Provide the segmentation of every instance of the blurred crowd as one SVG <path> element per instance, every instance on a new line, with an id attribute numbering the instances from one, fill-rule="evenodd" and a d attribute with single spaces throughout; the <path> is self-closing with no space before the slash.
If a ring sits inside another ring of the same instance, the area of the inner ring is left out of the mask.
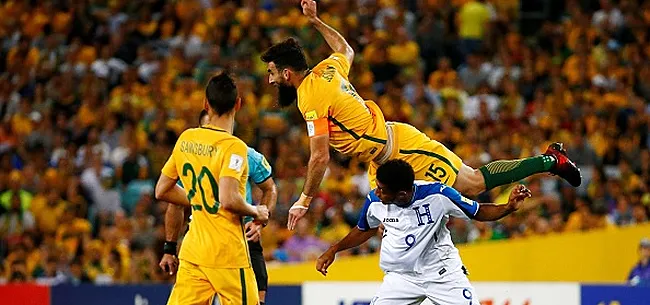
<path id="1" fill-rule="evenodd" d="M 313 259 L 330 244 L 346 235 L 355 222 L 369 188 L 365 164 L 334 154 L 319 195 L 294 233 L 285 230 L 287 210 L 300 194 L 309 153 L 305 124 L 294 106 L 284 110 L 275 105 L 277 90 L 267 84 L 266 69 L 258 55 L 273 43 L 294 35 L 303 43 L 312 66 L 332 51 L 300 12 L 297 0 L 140 0 L 50 0 L 0 1 L 0 281 L 50 283 L 103 283 L 164 282 L 172 280 L 157 269 L 164 236 L 163 220 L 166 206 L 152 198 L 153 186 L 180 132 L 197 124 L 204 94 L 203 85 L 212 74 L 225 68 L 236 76 L 244 106 L 237 116 L 236 135 L 265 155 L 273 167 L 279 191 L 278 206 L 262 240 L 267 261 L 293 262 Z M 562 141 L 583 172 L 583 185 L 576 189 L 551 176 L 539 175 L 525 181 L 534 194 L 523 210 L 496 223 L 477 223 L 454 219 L 449 224 L 455 243 L 471 243 L 631 225 L 648 221 L 650 201 L 650 137 L 650 2 L 635 0 L 569 0 L 553 6 L 547 18 L 531 27 L 521 13 L 518 0 L 358 0 L 319 0 L 320 17 L 343 34 L 357 52 L 350 79 L 361 96 L 378 102 L 388 120 L 408 122 L 455 151 L 469 166 L 478 167 L 492 160 L 517 158 L 542 153 L 550 142 Z M 508 187 L 479 195 L 480 202 L 506 202 Z M 378 238 L 345 254 L 355 255 L 375 252 L 381 243 Z"/>

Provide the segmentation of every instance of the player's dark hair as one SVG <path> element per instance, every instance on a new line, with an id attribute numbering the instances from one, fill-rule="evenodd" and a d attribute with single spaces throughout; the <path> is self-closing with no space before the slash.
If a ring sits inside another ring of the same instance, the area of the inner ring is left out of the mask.
<path id="1" fill-rule="evenodd" d="M 236 104 L 238 93 L 234 80 L 226 72 L 222 72 L 210 78 L 206 87 L 205 94 L 211 109 L 216 112 L 217 115 L 222 115 L 232 111 Z"/>
<path id="2" fill-rule="evenodd" d="M 289 38 L 279 43 L 272 46 L 261 55 L 261 60 L 266 63 L 273 62 L 279 70 L 281 69 L 290 68 L 298 72 L 304 71 L 308 69 L 307 61 L 303 49 L 297 41 L 293 38 Z"/>
<path id="3" fill-rule="evenodd" d="M 204 109 L 202 109 L 199 116 L 198 125 L 200 126 L 202 125 L 202 121 L 204 117 L 208 115 L 208 111 Z"/>
<path id="4" fill-rule="evenodd" d="M 377 170 L 376 179 L 392 192 L 408 191 L 412 190 L 415 178 L 414 171 L 410 164 L 402 160 L 396 159 L 392 159 L 381 165 Z"/>

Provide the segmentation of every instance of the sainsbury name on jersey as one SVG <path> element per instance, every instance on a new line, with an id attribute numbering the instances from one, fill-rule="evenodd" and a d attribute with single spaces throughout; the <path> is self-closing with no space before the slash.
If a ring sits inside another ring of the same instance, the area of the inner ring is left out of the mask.
<path id="1" fill-rule="evenodd" d="M 215 152 L 216 152 L 217 148 L 216 146 L 197 142 L 182 141 L 178 144 L 180 145 L 180 151 L 184 153 L 188 153 L 197 155 L 202 156 L 212 157 Z"/>

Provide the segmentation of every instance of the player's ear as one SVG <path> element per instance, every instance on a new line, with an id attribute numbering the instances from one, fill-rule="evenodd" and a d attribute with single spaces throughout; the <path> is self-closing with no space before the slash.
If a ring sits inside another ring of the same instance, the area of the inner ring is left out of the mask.
<path id="1" fill-rule="evenodd" d="M 242 103 L 241 97 L 238 96 L 236 100 L 235 109 L 235 111 L 239 111 L 241 109 Z"/>
<path id="2" fill-rule="evenodd" d="M 206 111 L 209 112 L 210 108 L 209 102 L 208 102 L 207 98 L 204 97 L 203 101 L 204 105 L 205 106 L 203 106 Z"/>
<path id="3" fill-rule="evenodd" d="M 291 72 L 290 70 L 285 68 L 285 69 L 282 70 L 282 74 L 284 78 L 284 79 L 288 81 L 290 78 Z"/>
<path id="4" fill-rule="evenodd" d="M 401 202 L 405 202 L 403 203 L 409 202 L 411 198 L 410 197 L 408 193 L 409 192 L 403 191 L 399 191 L 396 195 L 396 201 Z"/>

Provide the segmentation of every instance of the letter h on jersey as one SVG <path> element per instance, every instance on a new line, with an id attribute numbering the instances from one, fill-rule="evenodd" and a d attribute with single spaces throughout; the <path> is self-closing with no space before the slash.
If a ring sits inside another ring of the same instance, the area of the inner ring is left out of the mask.
<path id="1" fill-rule="evenodd" d="M 429 208 L 430 204 L 423 204 L 425 205 L 414 207 L 412 208 L 415 212 L 418 219 L 418 226 L 426 225 L 425 224 L 423 220 L 423 217 L 426 216 L 427 220 L 427 224 L 433 224 L 434 222 Z M 420 210 L 421 206 L 425 212 L 421 212 Z"/>

